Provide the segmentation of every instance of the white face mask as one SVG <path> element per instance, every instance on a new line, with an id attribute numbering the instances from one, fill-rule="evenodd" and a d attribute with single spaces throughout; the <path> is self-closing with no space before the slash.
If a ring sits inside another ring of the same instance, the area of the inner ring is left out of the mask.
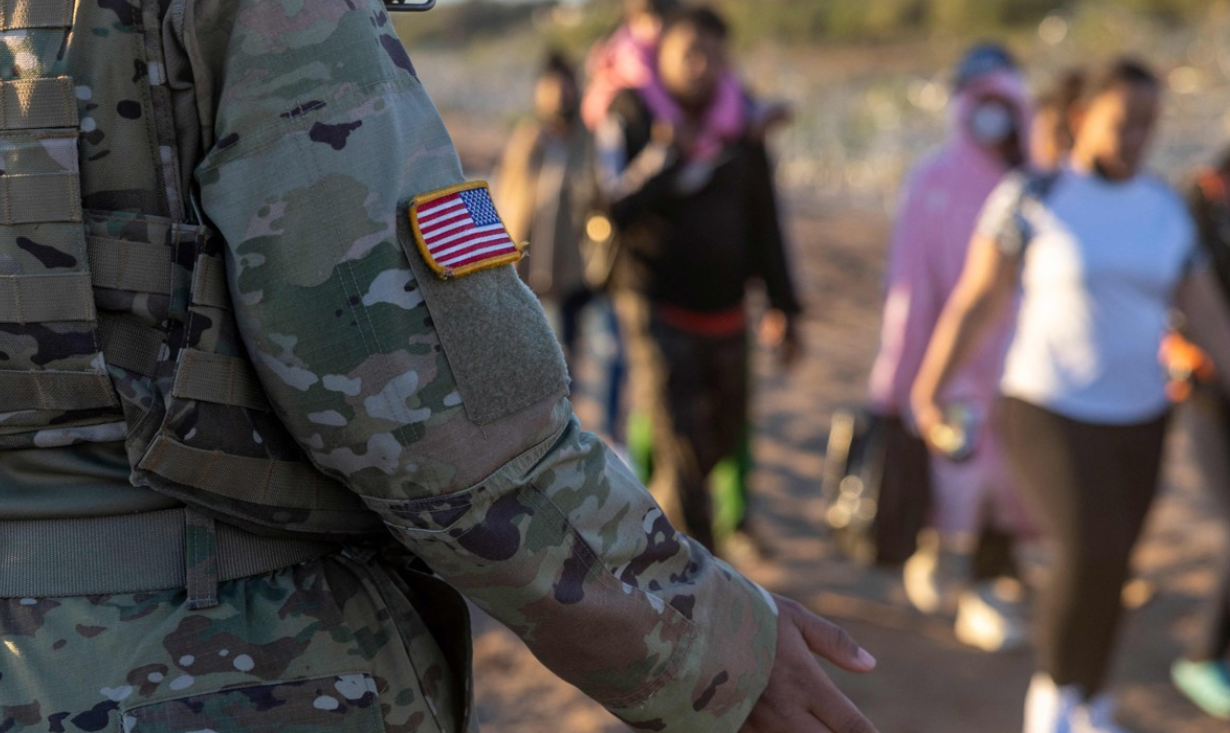
<path id="1" fill-rule="evenodd" d="M 981 103 L 975 108 L 969 119 L 969 129 L 971 133 L 978 142 L 985 145 L 998 145 L 1008 140 L 1016 128 L 1016 122 L 1012 110 L 1003 102 L 995 100 L 989 100 Z"/>

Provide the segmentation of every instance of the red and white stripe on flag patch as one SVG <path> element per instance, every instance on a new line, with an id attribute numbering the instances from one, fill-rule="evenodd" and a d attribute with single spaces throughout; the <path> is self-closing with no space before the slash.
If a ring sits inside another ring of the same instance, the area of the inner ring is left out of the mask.
<path id="1" fill-rule="evenodd" d="M 482 270 L 518 262 L 523 256 L 524 248 L 513 241 L 496 210 L 487 183 L 478 181 L 458 185 L 417 197 L 410 204 L 409 213 L 411 228 L 421 254 L 435 273 L 443 279 L 451 279 Z"/>

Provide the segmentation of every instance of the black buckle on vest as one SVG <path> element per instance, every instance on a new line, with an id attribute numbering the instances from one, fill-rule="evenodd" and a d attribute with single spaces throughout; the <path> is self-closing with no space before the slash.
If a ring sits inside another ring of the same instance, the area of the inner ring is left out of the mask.
<path id="1" fill-rule="evenodd" d="M 386 9 L 390 11 L 401 12 L 423 12 L 431 10 L 436 4 L 436 0 L 385 0 Z"/>

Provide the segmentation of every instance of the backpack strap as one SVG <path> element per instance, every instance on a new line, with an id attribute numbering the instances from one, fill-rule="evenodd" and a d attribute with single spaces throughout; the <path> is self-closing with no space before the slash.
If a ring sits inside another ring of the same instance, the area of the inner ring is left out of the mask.
<path id="1" fill-rule="evenodd" d="M 1050 171 L 1042 173 L 1021 174 L 1024 179 L 1017 197 L 1011 208 L 1011 227 L 1000 233 L 1000 247 L 1004 251 L 1023 255 L 1029 244 L 1037 234 L 1031 219 L 1031 209 L 1044 203 L 1055 187 L 1061 176 L 1060 171 Z"/>

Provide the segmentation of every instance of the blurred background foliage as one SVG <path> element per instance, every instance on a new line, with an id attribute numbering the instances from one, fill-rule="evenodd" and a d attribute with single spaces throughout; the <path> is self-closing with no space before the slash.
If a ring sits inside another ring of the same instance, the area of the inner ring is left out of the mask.
<path id="1" fill-rule="evenodd" d="M 1076 20 L 1126 12 L 1165 25 L 1188 24 L 1230 12 L 1224 0 L 929 0 L 715 0 L 739 30 L 739 44 L 750 47 L 766 41 L 785 44 L 832 43 L 858 43 L 923 39 L 938 36 L 981 34 L 1001 36 L 1032 29 L 1047 16 L 1059 15 Z M 396 19 L 399 32 L 410 46 L 463 44 L 515 33 L 533 28 L 563 47 L 582 48 L 614 27 L 619 14 L 620 0 L 591 0 L 585 3 L 535 2 L 509 3 L 492 0 L 469 0 L 441 6 L 429 14 L 399 15 Z"/>
<path id="2" fill-rule="evenodd" d="M 1143 57 L 1166 77 L 1170 90 L 1153 165 L 1177 182 L 1195 165 L 1212 159 L 1230 136 L 1230 0 L 707 0 L 723 8 L 735 30 L 737 68 L 755 95 L 792 103 L 796 122 L 774 138 L 780 181 L 791 190 L 809 192 L 803 201 L 893 211 L 900 182 L 919 155 L 940 143 L 945 135 L 952 64 L 971 43 L 988 39 L 1006 43 L 1021 61 L 1033 89 L 1042 91 L 1057 73 L 1122 53 Z M 529 111 L 536 70 L 548 47 L 562 50 L 581 63 L 593 42 L 615 29 L 620 13 L 621 0 L 499 2 L 495 0 L 452 0 L 425 14 L 397 14 L 395 20 L 429 91 L 454 132 L 468 170 L 489 174 L 511 128 Z"/>

